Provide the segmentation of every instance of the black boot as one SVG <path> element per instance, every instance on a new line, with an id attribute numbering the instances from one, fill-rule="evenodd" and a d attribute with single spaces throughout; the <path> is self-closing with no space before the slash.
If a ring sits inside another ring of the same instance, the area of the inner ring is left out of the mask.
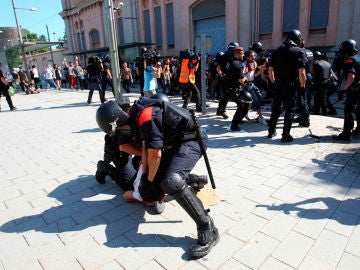
<path id="1" fill-rule="evenodd" d="M 95 174 L 95 177 L 98 183 L 100 184 L 104 184 L 105 182 L 105 178 L 107 175 L 106 163 L 103 160 L 99 160 L 97 164 L 97 170 Z"/>
<path id="2" fill-rule="evenodd" d="M 220 238 L 218 231 L 218 230 L 214 225 L 214 223 L 211 217 L 209 217 L 209 221 L 207 223 L 200 227 L 198 227 L 198 242 L 189 248 L 189 255 L 194 258 L 199 258 L 205 256 L 211 251 L 212 247 L 216 245 L 219 242 Z"/>
<path id="3" fill-rule="evenodd" d="M 188 185 L 192 188 L 197 192 L 205 186 L 208 182 L 207 176 L 206 175 L 202 175 L 190 174 L 189 177 L 188 181 L 186 181 L 187 185 Z"/>

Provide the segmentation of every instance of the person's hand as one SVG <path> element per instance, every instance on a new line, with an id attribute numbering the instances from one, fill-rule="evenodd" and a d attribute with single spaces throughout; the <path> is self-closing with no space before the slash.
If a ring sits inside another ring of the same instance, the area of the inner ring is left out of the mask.
<path id="1" fill-rule="evenodd" d="M 142 174 L 139 186 L 139 192 L 143 200 L 143 201 L 150 202 L 160 201 L 164 196 L 164 193 L 159 183 L 149 181 L 148 176 L 148 174 Z"/>

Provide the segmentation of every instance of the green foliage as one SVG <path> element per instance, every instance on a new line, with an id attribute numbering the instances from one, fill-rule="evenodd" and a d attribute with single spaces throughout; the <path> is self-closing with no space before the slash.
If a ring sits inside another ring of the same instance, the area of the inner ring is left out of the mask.
<path id="1" fill-rule="evenodd" d="M 45 36 L 46 35 L 41 35 L 39 36 L 35 33 L 29 33 L 25 35 L 24 35 L 23 39 L 25 43 L 26 41 L 30 42 L 45 41 L 48 41 Z M 30 53 L 34 54 L 41 53 L 50 51 L 50 47 L 46 48 L 35 50 Z"/>
<path id="2" fill-rule="evenodd" d="M 67 40 L 67 37 L 65 31 L 64 34 L 62 38 L 58 38 L 59 44 L 55 47 L 58 49 L 64 48 L 64 44 Z"/>
<path id="3" fill-rule="evenodd" d="M 20 63 L 20 59 L 19 54 L 17 49 L 7 49 L 6 52 L 6 56 L 8 64 L 8 65 L 10 69 L 19 67 Z"/>

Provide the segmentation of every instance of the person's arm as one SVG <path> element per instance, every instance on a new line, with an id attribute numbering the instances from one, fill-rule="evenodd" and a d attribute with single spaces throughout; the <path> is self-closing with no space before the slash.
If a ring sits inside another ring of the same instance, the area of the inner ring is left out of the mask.
<path id="1" fill-rule="evenodd" d="M 351 86 L 355 79 L 355 74 L 351 73 L 348 73 L 347 77 L 346 75 L 346 80 L 344 85 L 343 88 L 345 91 L 348 90 L 349 87 Z"/>
<path id="2" fill-rule="evenodd" d="M 274 69 L 271 65 L 268 70 L 269 77 L 271 82 L 274 83 L 275 82 Z"/>
<path id="3" fill-rule="evenodd" d="M 162 152 L 161 149 L 157 149 L 149 148 L 148 150 L 147 148 L 148 168 L 148 179 L 151 183 L 154 180 L 156 173 L 160 164 Z"/>
<path id="4" fill-rule="evenodd" d="M 137 145 L 133 144 L 121 144 L 119 147 L 119 149 L 120 151 L 125 152 L 132 155 L 138 156 L 142 156 L 142 149 L 135 146 Z"/>
<path id="5" fill-rule="evenodd" d="M 300 86 L 301 88 L 305 88 L 306 82 L 306 69 L 304 68 L 299 68 L 299 78 Z"/>
<path id="6" fill-rule="evenodd" d="M 3 76 L 1 76 L 1 80 L 5 86 L 6 85 L 8 84 L 8 80 L 7 77 Z"/>

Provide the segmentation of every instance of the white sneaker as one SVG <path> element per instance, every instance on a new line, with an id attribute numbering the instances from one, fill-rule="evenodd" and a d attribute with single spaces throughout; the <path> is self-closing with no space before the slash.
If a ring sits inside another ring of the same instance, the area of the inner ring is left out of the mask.
<path id="1" fill-rule="evenodd" d="M 268 124 L 265 118 L 259 118 L 258 121 L 259 123 L 267 126 Z"/>
<path id="2" fill-rule="evenodd" d="M 155 202 L 154 207 L 157 214 L 161 214 L 165 209 L 165 205 L 164 202 L 160 203 L 161 202 Z"/>

